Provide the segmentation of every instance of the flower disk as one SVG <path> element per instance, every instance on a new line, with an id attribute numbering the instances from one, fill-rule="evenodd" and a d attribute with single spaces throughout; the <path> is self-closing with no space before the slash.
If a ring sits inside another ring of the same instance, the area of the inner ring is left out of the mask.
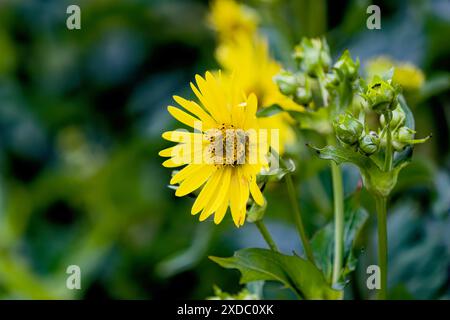
<path id="1" fill-rule="evenodd" d="M 242 226 L 245 220 L 247 203 L 251 195 L 254 201 L 259 205 L 263 205 L 265 200 L 256 182 L 256 177 L 264 167 L 268 165 L 266 156 L 269 149 L 267 130 L 259 128 L 256 116 L 257 106 L 257 97 L 253 94 L 246 96 L 233 79 L 224 79 L 219 72 L 215 77 L 208 71 L 204 78 L 196 74 L 196 86 L 191 83 L 191 87 L 200 104 L 174 95 L 174 99 L 184 110 L 172 106 L 168 106 L 169 113 L 180 122 L 194 129 L 194 133 L 184 130 L 166 132 L 162 135 L 164 139 L 179 143 L 172 147 L 161 151 L 158 155 L 171 158 L 162 163 L 166 167 L 186 166 L 171 178 L 170 184 L 179 184 L 175 194 L 180 197 L 201 189 L 194 203 L 191 211 L 193 215 L 200 213 L 200 222 L 214 214 L 214 223 L 220 224 L 229 206 L 235 226 Z"/>

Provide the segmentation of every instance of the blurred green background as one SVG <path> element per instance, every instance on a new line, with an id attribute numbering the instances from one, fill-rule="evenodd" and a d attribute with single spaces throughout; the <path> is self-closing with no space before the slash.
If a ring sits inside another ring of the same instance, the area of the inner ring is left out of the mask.
<path id="1" fill-rule="evenodd" d="M 160 138 L 163 131 L 177 127 L 165 109 L 174 94 L 190 97 L 189 84 L 195 74 L 217 67 L 214 55 L 216 39 L 205 18 L 209 8 L 208 1 L 92 0 L 88 1 L 42 0 L 2 0 L 0 4 L 0 298 L 84 298 L 159 299 L 204 298 L 213 294 L 212 286 L 216 284 L 227 291 L 238 292 L 239 273 L 223 269 L 208 259 L 208 255 L 226 256 L 243 247 L 266 247 L 252 223 L 236 230 L 229 216 L 217 227 L 210 221 L 200 223 L 190 214 L 191 198 L 176 199 L 173 191 L 167 187 L 171 171 L 162 167 L 157 152 L 170 145 Z M 326 35 L 335 58 L 346 48 L 364 64 L 367 59 L 381 55 L 416 64 L 426 74 L 426 82 L 419 92 L 409 98 L 419 135 L 434 134 L 429 142 L 416 148 L 412 164 L 402 172 L 390 205 L 389 240 L 391 298 L 450 299 L 450 293 L 450 72 L 450 2 L 446 0 L 378 1 L 382 15 L 382 30 L 367 30 L 366 23 L 368 1 L 253 0 L 245 2 L 261 15 L 261 32 L 268 37 L 275 57 L 289 66 L 291 49 L 304 36 Z M 297 165 L 299 169 L 296 179 L 301 191 L 299 198 L 310 235 L 331 219 L 331 199 L 329 166 L 302 148 Z M 265 193 L 269 202 L 267 224 L 282 252 L 302 251 L 289 217 L 285 185 L 270 186 Z M 366 266 L 375 262 L 374 214 L 358 242 L 361 249 L 359 267 L 347 287 L 346 298 L 368 299 L 370 293 L 365 288 Z M 66 289 L 66 268 L 73 264 L 80 266 L 82 274 L 82 290 Z M 77 3 L 81 9 L 81 30 L 67 30 L 66 25 L 66 7 Z M 346 194 L 355 190 L 359 177 L 353 167 L 344 167 Z M 267 285 L 265 296 L 275 298 L 292 297 L 284 290 L 277 290 L 277 285 Z M 372 214 L 374 210 L 371 198 L 363 192 L 363 204 Z M 317 139 L 306 135 L 303 139 Z"/>

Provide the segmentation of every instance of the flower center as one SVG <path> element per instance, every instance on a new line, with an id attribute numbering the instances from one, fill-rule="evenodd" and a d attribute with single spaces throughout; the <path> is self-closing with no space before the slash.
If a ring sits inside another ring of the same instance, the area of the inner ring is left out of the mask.
<path id="1" fill-rule="evenodd" d="M 227 125 L 223 124 L 220 128 L 211 129 L 206 132 L 206 137 L 209 141 L 208 150 L 207 150 L 210 161 L 215 165 L 221 166 L 228 165 L 235 166 L 245 164 L 249 148 L 249 136 L 243 129 L 237 129 L 232 125 Z"/>

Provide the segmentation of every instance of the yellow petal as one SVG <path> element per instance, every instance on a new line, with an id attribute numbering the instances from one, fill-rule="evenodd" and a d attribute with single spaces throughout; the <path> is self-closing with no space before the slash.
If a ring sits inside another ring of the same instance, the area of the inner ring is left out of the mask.
<path id="1" fill-rule="evenodd" d="M 163 166 L 169 168 L 177 167 L 187 164 L 181 160 L 183 159 L 181 158 L 170 158 L 162 163 Z"/>
<path id="2" fill-rule="evenodd" d="M 159 156 L 164 157 L 173 157 L 179 154 L 179 153 L 181 149 L 180 145 L 176 145 L 176 146 L 171 147 L 160 151 L 158 154 Z"/>
<path id="3" fill-rule="evenodd" d="M 170 179 L 170 184 L 175 184 L 180 182 L 187 178 L 188 176 L 196 174 L 197 171 L 203 169 L 201 168 L 205 166 L 204 165 L 198 164 L 189 164 L 172 177 L 171 181 Z"/>
<path id="4" fill-rule="evenodd" d="M 222 116 L 223 121 L 227 122 L 229 117 L 225 116 L 228 115 L 228 110 L 226 106 L 227 99 L 222 85 L 216 79 L 211 72 L 207 71 L 205 75 L 205 78 L 208 85 L 209 90 L 208 91 L 214 106 L 210 106 L 216 109 Z M 221 77 L 221 74 L 219 70 L 219 77 Z"/>
<path id="5" fill-rule="evenodd" d="M 229 202 L 229 195 L 227 190 L 225 197 L 225 198 L 221 204 L 218 209 L 215 213 L 214 218 L 214 222 L 215 224 L 219 224 L 223 219 L 225 215 L 228 208 Z"/>
<path id="6" fill-rule="evenodd" d="M 241 202 L 240 206 L 240 210 L 239 225 L 243 225 L 245 220 L 246 214 L 246 207 L 249 197 L 249 189 L 248 182 L 246 181 L 241 181 L 241 187 L 240 189 L 241 193 L 240 198 Z M 241 180 L 243 180 L 243 176 L 241 174 Z"/>
<path id="7" fill-rule="evenodd" d="M 209 82 L 207 81 L 199 75 L 196 75 L 195 77 L 197 85 L 205 102 L 204 106 L 210 113 L 217 122 L 222 123 L 226 123 L 227 119 L 226 115 L 228 114 L 227 110 L 224 108 L 225 102 L 218 99 L 216 93 L 217 90 L 215 86 L 216 84 L 210 73 L 207 73 Z"/>
<path id="8" fill-rule="evenodd" d="M 209 217 L 213 213 L 217 210 L 225 200 L 228 204 L 228 198 L 224 198 L 228 195 L 222 190 L 228 190 L 230 184 L 230 180 L 231 174 L 232 169 L 228 168 L 222 168 L 223 174 L 213 196 L 209 200 L 202 212 L 200 217 L 200 221 L 202 221 Z"/>
<path id="9" fill-rule="evenodd" d="M 193 128 L 194 128 L 196 123 L 200 123 L 201 124 L 200 120 L 185 112 L 178 108 L 172 106 L 168 106 L 168 112 L 176 119 L 182 123 Z"/>
<path id="10" fill-rule="evenodd" d="M 208 103 L 207 99 L 206 99 L 195 85 L 191 81 L 190 86 L 191 88 L 194 93 L 199 100 L 200 102 L 205 108 L 213 117 L 214 119 L 214 113 L 211 112 L 208 107 Z"/>
<path id="11" fill-rule="evenodd" d="M 202 121 L 204 126 L 205 126 L 204 130 L 206 130 L 212 127 L 216 126 L 216 123 L 212 117 L 201 107 L 196 103 L 194 101 L 190 101 L 178 96 L 173 96 L 174 100 L 180 105 L 188 111 L 196 116 Z"/>
<path id="12" fill-rule="evenodd" d="M 252 92 L 249 96 L 247 101 L 246 116 L 250 118 L 256 116 L 257 106 L 258 103 L 256 95 L 253 93 Z"/>
<path id="13" fill-rule="evenodd" d="M 230 187 L 230 205 L 232 217 L 234 222 L 236 226 L 239 226 L 241 203 L 240 179 L 240 175 L 239 168 L 237 168 L 233 170 L 233 174 L 231 178 Z"/>
<path id="14" fill-rule="evenodd" d="M 249 184 L 250 186 L 250 191 L 252 196 L 255 201 L 259 206 L 263 206 L 265 201 L 263 196 L 256 182 L 256 179 L 252 179 Z"/>
<path id="15" fill-rule="evenodd" d="M 194 138 L 197 137 L 201 139 L 203 139 L 203 135 L 200 133 L 194 133 L 186 131 L 178 130 L 176 131 L 169 131 L 162 133 L 162 137 L 166 140 L 174 142 L 188 143 L 192 143 L 194 142 Z"/>
<path id="16" fill-rule="evenodd" d="M 199 187 L 205 183 L 205 182 L 211 175 L 216 169 L 216 166 L 206 165 L 203 170 L 198 171 L 196 175 L 192 175 L 188 177 L 182 182 L 177 190 L 176 189 L 175 195 L 180 197 L 188 194 L 199 188 Z"/>
<path id="17" fill-rule="evenodd" d="M 214 194 L 224 172 L 224 170 L 217 170 L 208 181 L 198 196 L 194 203 L 191 210 L 191 214 L 195 215 L 196 214 L 202 210 L 207 204 L 210 200 L 212 196 L 213 197 L 217 196 L 217 194 Z"/>

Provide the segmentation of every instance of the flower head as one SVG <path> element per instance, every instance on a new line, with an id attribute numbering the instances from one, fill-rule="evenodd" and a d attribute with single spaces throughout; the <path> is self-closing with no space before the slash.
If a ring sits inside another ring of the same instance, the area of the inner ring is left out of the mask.
<path id="1" fill-rule="evenodd" d="M 221 40 L 230 40 L 234 39 L 236 35 L 240 34 L 253 35 L 256 31 L 258 23 L 258 17 L 255 11 L 249 7 L 238 3 L 233 0 L 216 0 L 212 2 L 210 14 L 208 17 L 209 22 L 218 33 Z"/>
<path id="2" fill-rule="evenodd" d="M 168 106 L 168 111 L 175 119 L 188 126 L 195 129 L 194 132 L 180 131 L 171 131 L 163 133 L 163 138 L 178 143 L 178 145 L 161 151 L 160 156 L 171 157 L 162 164 L 166 167 L 186 166 L 173 176 L 170 183 L 179 185 L 174 195 L 181 197 L 201 188 L 190 213 L 195 214 L 200 213 L 200 222 L 214 214 L 214 223 L 220 224 L 229 206 L 234 223 L 238 226 L 243 225 L 246 215 L 246 206 L 251 194 L 254 201 L 259 205 L 264 205 L 264 198 L 257 184 L 256 176 L 267 164 L 266 156 L 268 151 L 267 132 L 259 128 L 256 116 L 257 104 L 257 97 L 253 94 L 246 96 L 233 79 L 227 79 L 219 73 L 216 77 L 207 71 L 205 78 L 196 75 L 196 86 L 191 83 L 191 87 L 200 103 L 174 96 L 175 100 L 184 110 L 172 106 Z"/>
<path id="3" fill-rule="evenodd" d="M 284 110 L 291 110 L 302 111 L 303 107 L 297 104 L 291 99 L 280 92 L 274 78 L 282 68 L 275 60 L 270 57 L 267 41 L 260 37 L 256 37 L 240 36 L 232 42 L 225 42 L 220 45 L 217 50 L 217 59 L 224 71 L 228 74 L 235 74 L 234 79 L 246 94 L 254 93 L 258 99 L 260 108 L 268 107 L 274 104 L 279 104 Z M 266 128 L 275 128 L 279 129 L 280 135 L 280 148 L 279 153 L 283 153 L 285 145 L 295 142 L 295 134 L 291 126 L 292 119 L 286 114 L 281 113 L 264 118 L 259 118 L 260 124 Z"/>

